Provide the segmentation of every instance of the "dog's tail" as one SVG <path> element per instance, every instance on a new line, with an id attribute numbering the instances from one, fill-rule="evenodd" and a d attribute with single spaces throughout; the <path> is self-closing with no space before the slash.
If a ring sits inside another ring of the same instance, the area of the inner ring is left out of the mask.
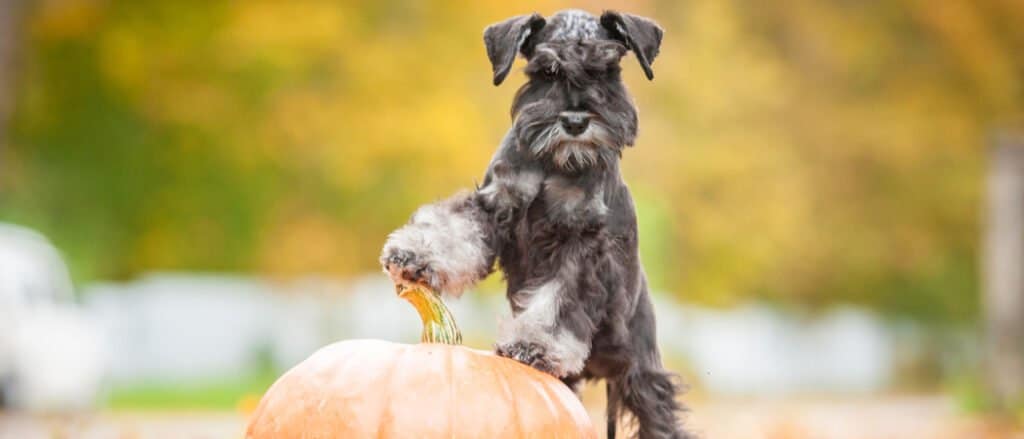
<path id="1" fill-rule="evenodd" d="M 606 382 L 607 402 L 607 436 L 614 439 L 618 419 L 627 414 L 635 421 L 636 437 L 640 439 L 694 439 L 682 428 L 680 414 L 684 409 L 677 399 L 683 388 L 678 376 L 661 369 L 646 369 L 634 368 L 625 374 Z"/>

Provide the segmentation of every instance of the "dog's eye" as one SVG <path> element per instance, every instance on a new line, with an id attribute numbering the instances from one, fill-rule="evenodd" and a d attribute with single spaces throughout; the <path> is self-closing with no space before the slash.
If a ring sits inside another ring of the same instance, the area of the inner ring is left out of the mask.
<path id="1" fill-rule="evenodd" d="M 556 80 L 559 76 L 559 70 L 554 66 L 549 66 L 541 71 L 542 77 L 547 80 Z"/>
<path id="2" fill-rule="evenodd" d="M 616 62 L 615 64 L 609 65 L 607 69 L 605 70 L 604 74 L 608 77 L 616 79 L 618 78 L 621 72 L 621 68 Z"/>

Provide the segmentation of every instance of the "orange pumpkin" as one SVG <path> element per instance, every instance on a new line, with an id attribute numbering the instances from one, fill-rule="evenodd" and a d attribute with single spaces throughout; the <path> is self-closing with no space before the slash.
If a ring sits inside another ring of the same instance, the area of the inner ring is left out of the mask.
<path id="1" fill-rule="evenodd" d="M 596 438 L 597 434 L 578 398 L 558 379 L 512 360 L 460 346 L 461 337 L 451 315 L 435 293 L 418 288 L 399 287 L 399 294 L 417 308 L 424 324 L 422 344 L 406 345 L 376 340 L 358 340 L 339 342 L 323 348 L 279 378 L 262 398 L 250 421 L 246 436 L 251 439 L 332 438 Z"/>

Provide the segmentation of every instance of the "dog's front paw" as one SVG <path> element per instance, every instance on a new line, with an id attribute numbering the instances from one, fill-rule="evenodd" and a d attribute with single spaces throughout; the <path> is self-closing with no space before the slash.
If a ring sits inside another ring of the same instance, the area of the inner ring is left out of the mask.
<path id="1" fill-rule="evenodd" d="M 496 353 L 501 356 L 513 359 L 543 372 L 559 377 L 564 373 L 556 360 L 549 358 L 544 347 L 540 344 L 527 342 L 515 342 L 507 344 L 499 345 L 496 348 Z"/>
<path id="2" fill-rule="evenodd" d="M 395 283 L 424 285 L 436 291 L 440 291 L 443 287 L 435 269 L 431 267 L 427 259 L 410 250 L 392 247 L 386 247 L 381 258 L 382 266 Z"/>
<path id="3" fill-rule="evenodd" d="M 469 192 L 463 192 L 443 201 L 423 206 L 415 213 L 407 224 L 389 234 L 380 257 L 382 267 L 395 283 L 424 285 L 438 292 L 453 296 L 457 296 L 490 273 L 494 260 L 494 253 L 490 245 L 485 216 Z"/>

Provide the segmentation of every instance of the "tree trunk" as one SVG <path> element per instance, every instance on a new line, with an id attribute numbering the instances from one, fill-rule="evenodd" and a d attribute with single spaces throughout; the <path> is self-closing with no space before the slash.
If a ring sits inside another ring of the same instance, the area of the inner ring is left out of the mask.
<path id="1" fill-rule="evenodd" d="M 9 140 L 8 125 L 13 108 L 15 91 L 14 84 L 17 65 L 17 54 L 20 44 L 21 14 L 23 4 L 22 0 L 0 0 L 0 166 L 3 165 L 5 149 Z"/>
<path id="2" fill-rule="evenodd" d="M 988 183 L 988 209 L 985 263 L 985 294 L 984 298 L 987 336 L 987 376 L 990 388 L 998 403 L 1004 407 L 1021 402 L 1020 398 L 1024 397 L 1024 130 L 1004 131 L 998 135 L 992 149 Z"/>

